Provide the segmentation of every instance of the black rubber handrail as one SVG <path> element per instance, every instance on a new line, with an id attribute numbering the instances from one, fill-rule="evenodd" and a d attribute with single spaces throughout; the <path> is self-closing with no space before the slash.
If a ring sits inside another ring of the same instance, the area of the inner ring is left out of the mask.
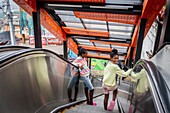
<path id="1" fill-rule="evenodd" d="M 157 53 L 163 48 L 167 45 L 170 45 L 170 42 L 166 42 L 155 52 Z"/>
<path id="2" fill-rule="evenodd" d="M 120 101 L 119 100 L 119 96 L 117 96 L 117 103 L 119 111 L 119 113 L 125 113 L 122 106 Z"/>
<path id="3" fill-rule="evenodd" d="M 21 46 L 10 46 L 6 45 L 8 46 L 0 46 L 0 50 L 1 49 L 14 48 L 25 49 L 29 49 L 31 47 Z"/>
<path id="4" fill-rule="evenodd" d="M 166 83 L 164 79 L 161 74 L 157 68 L 154 64 L 153 62 L 145 60 L 140 59 L 136 64 L 138 64 L 142 62 L 144 64 L 142 64 L 145 69 L 145 70 L 149 72 L 149 77 L 150 77 L 152 81 L 154 86 L 156 86 L 153 88 L 155 88 L 159 99 L 162 107 L 165 113 L 170 113 L 170 108 L 169 110 L 170 102 L 170 91 L 167 84 Z"/>
<path id="5" fill-rule="evenodd" d="M 46 49 L 35 48 L 33 49 L 27 49 L 19 50 L 14 53 L 9 54 L 5 56 L 0 59 L 0 64 L 1 64 L 13 58 L 17 57 L 21 55 L 23 55 L 27 53 L 36 52 L 41 52 L 39 51 L 43 52 L 41 51 L 46 52 L 47 52 L 51 53 L 55 55 L 62 60 L 75 67 L 78 69 L 79 68 L 71 63 L 72 62 L 67 61 L 67 60 L 56 53 Z"/>

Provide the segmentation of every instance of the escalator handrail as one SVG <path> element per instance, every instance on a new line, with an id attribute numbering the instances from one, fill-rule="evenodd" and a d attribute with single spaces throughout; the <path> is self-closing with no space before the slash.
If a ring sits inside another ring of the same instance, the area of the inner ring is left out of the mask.
<path id="1" fill-rule="evenodd" d="M 163 45 L 155 52 L 157 53 L 161 50 L 167 45 L 170 45 L 170 42 L 167 42 L 163 43 Z"/>
<path id="2" fill-rule="evenodd" d="M 75 67 L 78 69 L 79 68 L 71 63 L 72 62 L 67 61 L 67 60 L 56 53 L 52 51 L 45 49 L 35 48 L 31 48 L 33 49 L 25 49 L 16 51 L 15 53 L 9 54 L 5 56 L 3 56 L 0 60 L 0 64 L 1 64 L 11 59 L 19 56 L 27 53 L 36 52 L 42 51 L 51 53 L 55 55 L 62 60 Z"/>
<path id="3" fill-rule="evenodd" d="M 170 92 L 168 87 L 166 83 L 161 74 L 152 61 L 149 61 L 141 59 L 136 63 L 136 65 L 142 62 L 144 63 L 142 64 L 146 70 L 147 71 L 149 72 L 149 76 L 151 79 L 154 87 L 158 96 L 159 100 L 161 104 L 161 105 L 158 106 L 162 106 L 163 109 L 165 113 L 169 113 L 170 111 L 169 112 L 168 107 L 170 104 L 170 98 L 169 96 Z"/>
<path id="4" fill-rule="evenodd" d="M 15 49 L 13 48 L 24 49 L 29 49 L 31 47 L 21 46 L 10 46 L 6 45 L 8 46 L 0 46 L 0 51 L 2 49 L 6 49 L 10 48 Z"/>
<path id="5" fill-rule="evenodd" d="M 119 113 L 125 113 L 124 109 L 123 108 L 119 99 L 119 96 L 117 94 L 117 102 Z"/>

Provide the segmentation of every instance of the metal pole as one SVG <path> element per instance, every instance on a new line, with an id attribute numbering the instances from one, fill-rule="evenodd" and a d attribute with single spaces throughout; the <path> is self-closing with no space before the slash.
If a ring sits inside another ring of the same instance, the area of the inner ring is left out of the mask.
<path id="1" fill-rule="evenodd" d="M 157 31 L 155 43 L 153 53 L 153 55 L 155 55 L 157 50 L 158 50 L 159 43 L 161 34 L 162 26 L 163 25 L 159 22 L 158 21 L 158 26 Z"/>
<path id="2" fill-rule="evenodd" d="M 91 70 L 91 58 L 89 58 L 89 69 Z M 90 71 L 90 72 L 91 72 L 92 71 Z"/>
<path id="3" fill-rule="evenodd" d="M 10 33 L 11 45 L 15 45 L 15 39 L 13 25 L 13 17 L 10 7 L 9 0 L 6 0 L 7 6 L 7 15 L 9 23 L 10 31 Z"/>
<path id="4" fill-rule="evenodd" d="M 146 23 L 147 21 L 147 19 L 141 19 L 139 31 L 139 33 L 138 37 L 136 51 L 135 60 L 134 64 L 135 63 L 139 60 L 141 56 L 141 52 L 143 43 L 144 36 Z"/>
<path id="5" fill-rule="evenodd" d="M 133 59 L 134 47 L 131 47 L 129 59 L 128 64 L 129 67 L 133 66 L 132 65 L 133 60 L 132 62 Z"/>
<path id="6" fill-rule="evenodd" d="M 64 58 L 67 59 L 68 59 L 67 50 L 67 37 L 65 42 L 64 40 L 63 42 L 63 46 Z"/>
<path id="7" fill-rule="evenodd" d="M 37 12 L 32 12 L 33 18 L 34 32 L 35 46 L 35 48 L 42 48 L 41 32 L 40 16 L 40 9 L 38 5 L 37 6 Z M 36 4 L 39 4 L 37 2 L 36 0 Z"/>
<path id="8" fill-rule="evenodd" d="M 169 34 L 170 28 L 170 17 L 169 19 L 170 15 L 170 0 L 167 0 L 166 8 L 164 17 L 163 21 L 162 32 L 161 30 L 161 35 L 159 43 L 159 45 L 158 49 L 161 48 L 162 45 L 167 42 L 170 42 L 170 32 Z"/>

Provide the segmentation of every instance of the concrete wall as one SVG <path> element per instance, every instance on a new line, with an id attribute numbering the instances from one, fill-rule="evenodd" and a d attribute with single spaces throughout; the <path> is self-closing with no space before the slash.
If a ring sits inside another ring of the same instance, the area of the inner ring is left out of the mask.
<path id="1" fill-rule="evenodd" d="M 170 57 L 169 59 L 170 55 L 170 45 L 167 45 L 163 48 L 155 55 L 154 56 L 151 60 L 157 67 L 161 73 L 163 75 L 164 79 L 168 85 L 169 87 L 170 85 L 170 71 L 169 73 L 170 67 Z"/>
<path id="2" fill-rule="evenodd" d="M 156 34 L 157 32 L 157 25 L 158 27 L 157 23 L 154 22 L 150 29 L 143 42 L 142 52 L 141 55 L 141 59 L 146 59 L 146 61 L 149 57 L 146 52 L 147 51 L 151 54 L 152 54 L 154 47 Z"/>

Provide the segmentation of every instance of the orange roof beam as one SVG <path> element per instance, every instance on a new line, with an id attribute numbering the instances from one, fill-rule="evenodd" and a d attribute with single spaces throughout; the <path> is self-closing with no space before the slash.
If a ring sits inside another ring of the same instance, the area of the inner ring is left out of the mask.
<path id="1" fill-rule="evenodd" d="M 109 32 L 98 31 L 94 30 L 90 30 L 78 28 L 64 27 L 63 25 L 62 29 L 68 34 L 74 34 L 81 35 L 94 36 L 105 37 L 109 37 Z"/>
<path id="2" fill-rule="evenodd" d="M 109 61 L 110 57 L 97 55 L 88 54 L 87 57 L 90 58 L 95 58 L 104 59 L 108 59 Z"/>
<path id="3" fill-rule="evenodd" d="M 122 14 L 118 14 L 106 13 L 102 13 L 88 12 L 84 12 L 74 11 L 75 16 L 78 18 L 90 19 L 97 20 L 107 21 L 114 22 L 129 24 L 137 25 L 136 24 L 136 23 L 138 19 L 138 15 Z"/>
<path id="4" fill-rule="evenodd" d="M 108 48 L 98 47 L 91 46 L 79 45 L 79 46 L 84 48 L 88 50 L 100 51 L 111 52 L 112 49 Z"/>
<path id="5" fill-rule="evenodd" d="M 101 53 L 98 52 L 97 54 L 101 55 L 100 54 L 106 55 L 110 55 L 111 54 Z M 119 55 L 119 57 L 125 57 L 127 56 Z"/>
<path id="6" fill-rule="evenodd" d="M 129 47 L 130 45 L 131 44 L 120 43 L 116 43 L 110 42 L 100 41 L 90 40 L 90 42 L 94 42 L 98 43 L 109 44 L 113 45 L 124 46 Z"/>

